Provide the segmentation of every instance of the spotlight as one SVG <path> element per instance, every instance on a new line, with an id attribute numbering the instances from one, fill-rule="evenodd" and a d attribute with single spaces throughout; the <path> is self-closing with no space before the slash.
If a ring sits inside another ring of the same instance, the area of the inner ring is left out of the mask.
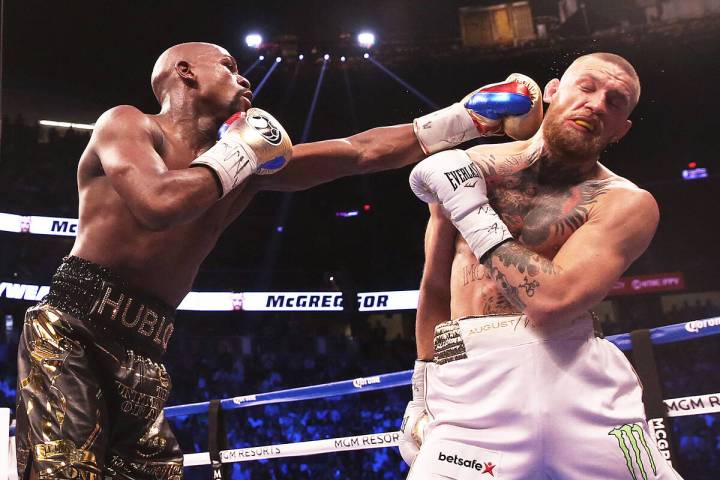
<path id="1" fill-rule="evenodd" d="M 375 43 L 375 34 L 368 32 L 361 32 L 357 37 L 358 44 L 364 48 L 368 48 L 372 47 Z"/>
<path id="2" fill-rule="evenodd" d="M 261 59 L 261 61 L 265 59 L 264 55 L 260 55 L 258 58 L 260 61 Z"/>
<path id="3" fill-rule="evenodd" d="M 278 226 L 277 225 L 276 230 L 278 233 L 282 233 L 284 231 L 284 227 L 282 226 Z"/>
<path id="4" fill-rule="evenodd" d="M 325 54 L 323 58 L 325 59 L 323 60 L 327 60 L 325 61 L 329 60 L 330 56 L 329 54 Z"/>
<path id="5" fill-rule="evenodd" d="M 363 58 L 368 59 L 369 59 L 370 55 L 370 54 L 366 52 L 365 54 L 364 52 Z"/>
<path id="6" fill-rule="evenodd" d="M 304 55 L 302 54 L 301 53 L 298 57 L 299 60 L 303 60 L 304 59 Z"/>
<path id="7" fill-rule="evenodd" d="M 282 58 L 280 57 L 276 57 L 275 61 L 276 63 L 280 63 L 282 60 Z"/>
<path id="8" fill-rule="evenodd" d="M 345 56 L 341 56 L 340 60 L 342 61 L 340 62 L 344 62 L 346 61 L 346 57 Z"/>
<path id="9" fill-rule="evenodd" d="M 262 39 L 261 35 L 253 33 L 254 34 L 248 34 L 245 38 L 246 45 L 251 48 L 258 48 L 260 47 L 262 43 Z"/>

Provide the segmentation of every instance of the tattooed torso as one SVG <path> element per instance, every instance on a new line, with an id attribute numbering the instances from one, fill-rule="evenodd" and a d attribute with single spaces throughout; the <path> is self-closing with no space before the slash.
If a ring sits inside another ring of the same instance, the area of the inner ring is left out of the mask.
<path id="1" fill-rule="evenodd" d="M 629 182 L 604 168 L 598 178 L 581 181 L 572 181 L 544 178 L 542 160 L 527 168 L 514 172 L 503 170 L 502 165 L 508 165 L 508 158 L 498 158 L 498 154 L 489 156 L 479 163 L 485 177 L 491 206 L 499 215 L 517 240 L 531 250 L 549 259 L 553 258 L 560 248 L 574 232 L 590 218 L 605 194 L 617 186 L 626 186 Z M 479 263 L 465 241 L 457 235 L 451 277 L 451 314 L 453 318 L 471 315 L 510 313 L 518 311 L 505 298 L 485 267 Z M 522 287 L 531 290 L 534 286 L 529 284 Z"/>

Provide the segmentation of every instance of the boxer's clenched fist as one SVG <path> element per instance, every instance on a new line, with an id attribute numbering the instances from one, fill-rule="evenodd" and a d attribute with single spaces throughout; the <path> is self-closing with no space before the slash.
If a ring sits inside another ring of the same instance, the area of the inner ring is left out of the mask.
<path id="1" fill-rule="evenodd" d="M 292 156 L 292 144 L 288 135 L 278 121 L 268 113 L 258 108 L 250 108 L 247 112 L 235 114 L 224 123 L 219 132 L 220 140 L 212 147 L 193 161 L 190 166 L 204 166 L 211 169 L 216 175 L 222 188 L 221 197 L 226 195 L 252 174 L 263 175 L 272 174 L 281 170 Z"/>
<path id="2" fill-rule="evenodd" d="M 399 446 L 400 452 L 403 459 L 410 467 L 418 453 L 424 437 L 424 429 L 428 420 L 425 402 L 425 369 L 428 362 L 417 360 L 415 364 L 412 379 L 412 387 L 413 395 L 412 399 L 408 404 L 405 411 L 401 428 L 401 436 Z"/>
<path id="3" fill-rule="evenodd" d="M 521 74 L 513 73 L 503 82 L 487 85 L 469 94 L 459 102 L 446 108 L 415 119 L 413 128 L 425 154 L 430 154 L 449 148 L 469 140 L 479 137 L 505 134 L 516 140 L 523 140 L 531 137 L 539 129 L 543 115 L 542 95 L 540 87 L 530 78 Z"/>

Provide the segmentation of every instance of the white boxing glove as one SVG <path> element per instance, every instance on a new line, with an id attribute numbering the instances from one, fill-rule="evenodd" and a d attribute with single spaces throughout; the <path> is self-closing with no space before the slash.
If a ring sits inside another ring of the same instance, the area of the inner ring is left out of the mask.
<path id="1" fill-rule="evenodd" d="M 292 156 L 292 144 L 289 136 L 277 120 L 268 113 L 258 108 L 250 108 L 247 112 L 235 114 L 224 123 L 220 130 L 220 140 L 211 148 L 191 162 L 191 167 L 202 166 L 209 168 L 214 172 L 222 188 L 221 197 L 226 195 L 253 174 L 264 175 L 276 173 L 284 167 Z"/>
<path id="2" fill-rule="evenodd" d="M 502 242 L 513 238 L 507 227 L 489 204 L 486 185 L 478 165 L 470 159 L 467 153 L 461 150 L 449 150 L 432 155 L 415 166 L 410 175 L 410 188 L 425 203 L 439 203 L 451 221 L 464 238 L 479 261 L 489 251 Z"/>
<path id="3" fill-rule="evenodd" d="M 408 404 L 405 411 L 401 428 L 401 436 L 399 446 L 400 453 L 404 461 L 411 466 L 418 453 L 424 438 L 424 430 L 428 421 L 425 399 L 425 373 L 426 367 L 429 362 L 416 360 L 412 377 L 412 390 L 413 394 L 412 399 Z"/>

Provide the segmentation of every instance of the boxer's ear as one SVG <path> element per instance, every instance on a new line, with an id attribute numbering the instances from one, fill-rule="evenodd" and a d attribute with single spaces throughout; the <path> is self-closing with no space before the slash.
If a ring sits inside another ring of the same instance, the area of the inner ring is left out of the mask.
<path id="1" fill-rule="evenodd" d="M 560 80 L 556 78 L 554 78 L 547 84 L 544 90 L 544 102 L 550 104 L 553 100 L 559 88 Z"/>
<path id="2" fill-rule="evenodd" d="M 613 137 L 612 142 L 615 143 L 619 142 L 628 132 L 631 129 L 632 125 L 632 121 L 628 119 L 625 123 L 620 126 L 616 135 Z"/>
<path id="3" fill-rule="evenodd" d="M 184 83 L 196 84 L 196 76 L 189 63 L 185 60 L 181 60 L 175 63 L 175 71 Z"/>

